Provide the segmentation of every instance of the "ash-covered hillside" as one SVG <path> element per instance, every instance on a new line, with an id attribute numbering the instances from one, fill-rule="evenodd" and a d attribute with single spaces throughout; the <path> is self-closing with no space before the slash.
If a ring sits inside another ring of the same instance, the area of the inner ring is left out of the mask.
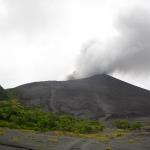
<path id="1" fill-rule="evenodd" d="M 64 113 L 83 118 L 94 119 L 106 118 L 119 117 L 123 117 L 150 116 L 150 91 L 140 88 L 119 80 L 107 75 L 103 74 L 101 75 L 97 75 L 87 78 L 80 79 L 76 80 L 64 81 L 54 81 L 36 82 L 27 84 L 14 88 L 13 91 L 15 91 L 17 96 L 20 101 L 27 105 L 39 105 L 43 107 L 46 111 L 50 111 L 60 113 Z"/>
<path id="2" fill-rule="evenodd" d="M 0 100 L 4 100 L 9 99 L 9 96 L 8 96 L 6 91 L 4 90 L 2 86 L 0 86 Z"/>

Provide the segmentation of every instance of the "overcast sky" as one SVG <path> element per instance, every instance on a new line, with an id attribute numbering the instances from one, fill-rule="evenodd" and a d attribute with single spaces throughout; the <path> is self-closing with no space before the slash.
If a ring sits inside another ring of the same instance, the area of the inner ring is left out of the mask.
<path id="1" fill-rule="evenodd" d="M 86 59 L 81 55 L 82 49 L 94 41 L 99 41 L 95 43 L 104 43 L 107 45 L 111 44 L 114 49 L 110 50 L 110 48 L 105 48 L 105 51 L 111 51 L 111 53 L 115 53 L 115 49 L 122 47 L 117 44 L 118 42 L 123 44 L 126 38 L 133 34 L 133 42 L 136 46 L 136 36 L 138 37 L 138 41 L 140 41 L 139 35 L 134 32 L 143 33 L 143 30 L 137 31 L 142 28 L 140 23 L 140 28 L 136 28 L 133 33 L 130 27 L 138 26 L 139 22 L 132 23 L 127 27 L 123 25 L 130 22 L 133 19 L 127 17 L 127 19 L 120 19 L 125 17 L 119 17 L 133 10 L 134 12 L 132 16 L 134 19 L 134 13 L 140 9 L 147 10 L 150 8 L 150 2 L 147 0 L 0 0 L 0 84 L 5 88 L 14 87 L 28 82 L 48 80 L 65 80 L 67 75 L 72 73 L 73 71 L 77 71 L 79 62 L 82 66 L 86 66 L 87 60 L 82 62 L 81 59 Z M 144 67 L 147 63 L 143 63 L 144 55 L 140 61 L 140 63 L 138 63 L 138 56 L 136 62 L 132 62 L 133 57 L 130 57 L 129 61 L 132 64 L 142 64 L 144 69 L 138 69 L 134 70 L 135 65 L 129 69 L 126 69 L 130 63 L 124 65 L 125 71 L 121 65 L 114 69 L 115 71 L 109 73 L 115 76 L 126 81 L 145 88 L 150 89 L 150 80 L 148 67 Z M 105 54 L 95 59 L 102 60 L 107 53 L 101 53 L 103 44 L 100 45 L 93 48 L 93 45 L 89 53 L 91 57 L 94 50 L 98 51 L 97 54 Z M 135 15 L 137 20 L 139 14 L 140 21 L 144 21 L 141 19 L 144 14 L 140 13 Z M 150 46 L 145 47 L 143 53 L 148 54 Z M 81 77 L 92 75 L 91 71 L 90 73 L 81 75 Z M 121 41 L 116 36 L 121 33 Z M 150 58 L 147 56 L 146 62 L 150 63 Z M 130 34 L 124 36 L 124 32 L 128 31 Z M 93 64 L 91 64 L 89 59 L 89 66 L 94 68 Z M 117 42 L 111 42 L 115 37 Z M 120 63 L 125 64 L 125 59 Z M 142 55 L 139 52 L 134 55 Z M 117 54 L 114 59 L 118 59 Z M 106 61 L 111 58 L 106 57 Z M 95 73 L 100 73 L 103 71 L 98 71 Z M 114 61 L 112 62 L 115 64 L 118 62 Z M 144 38 L 148 37 L 143 34 Z M 145 44 L 150 43 L 148 40 Z M 85 58 L 91 59 L 89 56 Z M 132 69 L 134 73 L 130 73 Z M 116 21 L 118 20 L 124 20 L 122 21 Z M 149 22 L 146 22 L 149 26 Z M 84 71 L 84 69 L 78 69 Z M 137 73 L 142 75 L 137 75 Z"/>

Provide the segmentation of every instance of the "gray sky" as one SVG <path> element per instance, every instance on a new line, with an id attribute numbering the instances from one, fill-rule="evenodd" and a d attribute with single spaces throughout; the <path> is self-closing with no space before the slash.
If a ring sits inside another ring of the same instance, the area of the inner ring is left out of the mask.
<path id="1" fill-rule="evenodd" d="M 149 17 L 145 18 L 150 14 L 147 11 L 150 6 L 149 0 L 0 0 L 0 84 L 6 88 L 15 86 L 29 82 L 47 80 L 64 80 L 68 74 L 70 74 L 74 71 L 78 72 L 78 77 L 83 77 L 97 73 L 107 72 L 119 78 L 142 87 L 150 89 L 150 72 L 148 68 L 150 57 L 149 47 L 148 43 L 150 43 L 147 32 L 150 33 L 149 24 Z M 138 45 L 135 53 L 126 50 L 126 58 L 116 52 L 116 48 L 121 53 L 125 47 L 130 47 L 130 45 Z M 88 56 L 82 54 L 84 48 L 92 45 L 92 47 L 88 53 Z M 108 64 L 107 69 L 100 69 L 104 67 L 97 65 L 100 59 L 104 64 Z M 97 62 L 94 66 L 91 60 L 91 59 Z M 147 26 L 146 26 L 140 22 L 146 21 Z M 146 42 L 141 39 L 140 35 L 146 39 Z M 82 62 L 83 69 L 78 68 Z M 132 61 L 132 60 L 136 54 L 136 61 Z M 114 71 L 107 71 L 112 67 Z M 89 69 L 83 67 L 87 66 L 87 60 Z M 129 36 L 131 40 L 126 40 Z M 90 71 L 91 67 L 95 71 Z M 132 20 L 132 16 L 135 21 L 134 23 Z M 143 43 L 140 45 L 136 44 L 138 43 Z M 105 56 L 109 53 L 109 57 Z M 116 60 L 121 59 L 121 62 Z M 129 61 L 126 62 L 127 57 Z M 142 30 L 146 28 L 148 30 Z M 121 65 L 115 65 L 119 63 Z M 113 65 L 111 65 L 113 60 Z"/>

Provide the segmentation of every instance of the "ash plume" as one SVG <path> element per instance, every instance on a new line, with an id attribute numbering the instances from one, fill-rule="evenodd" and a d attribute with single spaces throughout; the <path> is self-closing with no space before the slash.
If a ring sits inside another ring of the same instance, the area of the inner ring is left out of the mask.
<path id="1" fill-rule="evenodd" d="M 103 42 L 95 41 L 91 41 L 84 45 L 83 49 L 81 51 L 76 63 L 75 70 L 72 75 L 69 76 L 72 78 L 78 78 L 90 76 L 96 74 L 104 74 L 102 73 L 112 74 L 117 72 L 125 74 L 149 74 L 150 72 L 150 13 L 147 11 L 139 8 L 126 13 L 119 15 L 117 21 L 116 20 L 115 25 L 118 35 L 104 43 Z"/>

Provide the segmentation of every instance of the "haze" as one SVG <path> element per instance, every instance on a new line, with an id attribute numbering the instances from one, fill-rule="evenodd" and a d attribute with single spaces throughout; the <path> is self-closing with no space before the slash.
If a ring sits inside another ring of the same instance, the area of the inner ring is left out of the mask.
<path id="1" fill-rule="evenodd" d="M 0 84 L 6 88 L 12 87 L 29 82 L 48 80 L 65 80 L 67 76 L 73 72 L 75 72 L 77 78 L 84 77 L 99 73 L 107 73 L 126 81 L 144 88 L 150 89 L 150 71 L 148 67 L 150 64 L 150 44 L 150 37 L 149 39 L 150 31 L 149 27 L 150 23 L 149 9 L 150 3 L 145 0 L 113 0 L 115 1 L 107 0 L 41 0 L 0 0 L 0 80 Z M 83 52 L 88 47 L 87 55 Z M 125 52 L 125 56 L 121 54 Z"/>

